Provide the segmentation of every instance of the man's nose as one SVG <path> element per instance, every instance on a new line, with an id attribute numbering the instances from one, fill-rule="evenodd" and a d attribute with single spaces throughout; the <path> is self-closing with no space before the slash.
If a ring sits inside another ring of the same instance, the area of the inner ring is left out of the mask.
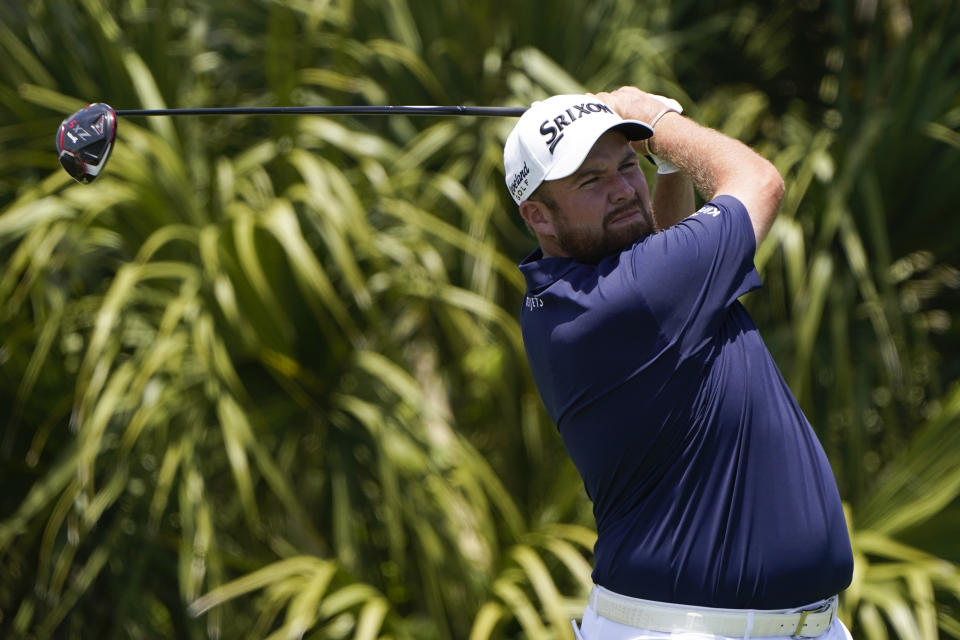
<path id="1" fill-rule="evenodd" d="M 615 203 L 619 203 L 630 199 L 634 196 L 636 192 L 632 184 L 628 181 L 626 177 L 622 175 L 618 172 L 613 179 L 613 184 L 610 197 L 611 202 Z"/>

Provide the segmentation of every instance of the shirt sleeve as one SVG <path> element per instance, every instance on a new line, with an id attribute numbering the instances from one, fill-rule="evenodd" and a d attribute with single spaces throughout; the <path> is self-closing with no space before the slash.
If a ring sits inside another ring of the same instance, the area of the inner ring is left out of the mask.
<path id="1" fill-rule="evenodd" d="M 682 341 L 689 349 L 696 349 L 706 335 L 712 334 L 722 321 L 725 312 L 740 296 L 762 286 L 753 262 L 756 245 L 752 224 L 743 203 L 731 196 L 719 196 L 683 221 L 634 246 L 631 257 L 632 274 L 639 292 L 658 325 L 662 337 L 672 343 Z"/>

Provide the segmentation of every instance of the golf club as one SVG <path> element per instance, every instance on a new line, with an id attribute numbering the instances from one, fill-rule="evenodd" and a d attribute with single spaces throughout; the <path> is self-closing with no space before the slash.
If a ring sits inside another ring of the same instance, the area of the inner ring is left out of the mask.
<path id="1" fill-rule="evenodd" d="M 63 120 L 56 135 L 56 146 L 60 164 L 73 178 L 82 183 L 92 182 L 102 171 L 112 150 L 116 133 L 117 117 L 142 116 L 220 115 L 300 115 L 309 114 L 332 115 L 416 115 L 495 116 L 518 117 L 526 111 L 526 107 L 418 106 L 330 106 L 230 107 L 116 110 L 104 103 L 91 103 Z"/>

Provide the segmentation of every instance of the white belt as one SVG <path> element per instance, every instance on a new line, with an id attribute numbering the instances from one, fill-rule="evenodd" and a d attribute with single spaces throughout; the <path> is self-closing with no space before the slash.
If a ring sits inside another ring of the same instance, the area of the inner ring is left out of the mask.
<path id="1" fill-rule="evenodd" d="M 681 631 L 726 636 L 756 638 L 760 637 L 789 636 L 801 638 L 811 638 L 823 634 L 832 624 L 836 611 L 836 598 L 832 598 L 813 609 L 787 613 L 759 610 L 732 610 L 662 603 L 623 596 L 605 589 L 594 587 L 590 595 L 589 604 L 598 615 L 618 623 L 648 630 L 663 632 Z"/>

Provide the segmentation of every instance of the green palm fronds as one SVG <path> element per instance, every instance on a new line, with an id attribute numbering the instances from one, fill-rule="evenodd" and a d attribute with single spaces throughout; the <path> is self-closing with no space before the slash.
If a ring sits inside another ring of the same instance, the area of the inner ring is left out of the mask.
<path id="1" fill-rule="evenodd" d="M 523 104 L 555 92 L 606 90 L 628 83 L 675 97 L 698 119 L 754 145 L 778 165 L 789 187 L 781 215 L 756 258 L 767 287 L 747 300 L 775 356 L 826 446 L 848 508 L 858 568 L 841 610 L 859 638 L 960 636 L 957 519 L 957 369 L 954 361 L 957 272 L 951 186 L 959 169 L 960 11 L 950 2 L 764 6 L 752 3 L 533 2 L 157 2 L 50 0 L 2 6 L 0 25 L 0 217 L 0 479 L 0 629 L 5 637 L 151 637 L 566 638 L 589 593 L 590 507 L 528 375 L 516 318 L 523 286 L 515 264 L 533 246 L 502 187 L 501 150 L 509 119 L 341 118 L 122 118 L 110 167 L 93 185 L 75 185 L 57 166 L 52 139 L 60 118 L 93 100 L 119 108 L 288 104 Z"/>

